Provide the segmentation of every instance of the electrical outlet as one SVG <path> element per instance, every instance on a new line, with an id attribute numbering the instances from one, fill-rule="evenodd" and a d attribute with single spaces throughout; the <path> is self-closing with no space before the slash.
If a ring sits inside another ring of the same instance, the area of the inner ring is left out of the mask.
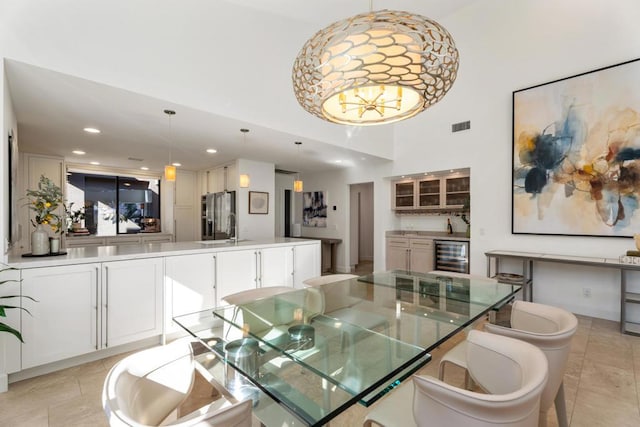
<path id="1" fill-rule="evenodd" d="M 583 296 L 586 298 L 590 298 L 591 296 L 591 288 L 583 288 Z"/>

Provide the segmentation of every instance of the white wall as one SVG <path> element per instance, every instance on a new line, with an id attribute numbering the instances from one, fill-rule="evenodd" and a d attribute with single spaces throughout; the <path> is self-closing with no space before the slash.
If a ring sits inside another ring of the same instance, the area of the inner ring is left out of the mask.
<path id="1" fill-rule="evenodd" d="M 250 178 L 250 184 L 249 188 L 238 188 L 238 192 L 236 201 L 237 207 L 239 233 L 239 238 L 243 239 L 256 240 L 274 237 L 275 229 L 275 203 L 274 199 L 275 189 L 275 168 L 273 164 L 243 159 L 237 159 L 238 176 L 241 174 L 249 174 Z M 268 214 L 249 214 L 249 191 L 265 192 L 269 193 L 269 201 Z"/>
<path id="2" fill-rule="evenodd" d="M 373 192 L 374 188 L 372 183 L 364 183 L 350 185 L 350 207 L 353 208 L 350 213 L 350 238 L 352 239 L 350 250 L 350 263 L 352 266 L 360 261 L 373 261 L 374 251 L 374 213 L 373 208 L 374 204 L 373 197 Z M 358 216 L 358 195 L 360 199 L 360 211 Z M 357 238 L 357 242 L 352 241 Z"/>

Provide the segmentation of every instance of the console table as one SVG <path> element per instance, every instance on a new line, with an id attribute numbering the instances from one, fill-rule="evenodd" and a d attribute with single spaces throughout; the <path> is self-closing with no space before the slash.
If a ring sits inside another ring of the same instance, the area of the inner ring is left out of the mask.
<path id="1" fill-rule="evenodd" d="M 640 271 L 640 265 L 624 263 L 616 258 L 608 258 L 573 256 L 500 250 L 493 250 L 484 253 L 487 258 L 487 277 L 493 277 L 500 274 L 500 259 L 510 259 L 522 261 L 522 276 L 520 280 L 523 282 L 523 298 L 532 302 L 533 288 L 533 261 L 582 265 L 615 269 L 620 271 L 620 290 L 621 294 L 620 307 L 620 323 L 621 333 L 636 335 L 640 335 L 640 323 L 626 321 L 626 304 L 640 304 L 640 293 L 626 292 L 626 273 L 631 270 Z M 525 292 L 528 286 L 529 292 Z"/>

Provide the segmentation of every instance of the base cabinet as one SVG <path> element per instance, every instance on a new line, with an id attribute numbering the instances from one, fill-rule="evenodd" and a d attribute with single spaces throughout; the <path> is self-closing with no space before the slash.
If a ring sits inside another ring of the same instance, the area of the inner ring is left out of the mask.
<path id="1" fill-rule="evenodd" d="M 387 270 L 397 269 L 423 273 L 428 273 L 434 269 L 434 256 L 433 241 L 430 239 L 420 238 L 388 237 L 386 247 L 386 266 Z"/>
<path id="2" fill-rule="evenodd" d="M 23 298 L 23 306 L 30 314 L 22 313 L 22 327 L 24 343 L 22 349 L 22 370 L 48 363 L 88 353 L 99 349 L 99 308 L 100 264 L 84 264 L 79 265 L 22 270 L 22 294 L 30 296 L 35 300 Z"/>
<path id="3" fill-rule="evenodd" d="M 166 333 L 180 331 L 179 327 L 173 323 L 172 317 L 195 312 L 214 307 L 216 303 L 216 282 L 215 277 L 218 254 L 201 254 L 165 257 L 165 281 L 166 311 L 169 315 L 166 316 L 165 329 Z"/>
<path id="4" fill-rule="evenodd" d="M 102 327 L 102 347 L 107 348 L 162 334 L 163 291 L 162 287 L 163 261 L 160 257 L 148 259 L 108 262 L 102 264 L 102 293 L 101 297 L 102 305 L 101 321 Z"/>
<path id="5" fill-rule="evenodd" d="M 292 248 L 293 258 L 293 286 L 296 288 L 303 288 L 304 286 L 303 281 L 310 278 L 319 277 L 321 274 L 321 246 L 320 241 L 312 244 L 300 245 L 295 246 Z"/>
<path id="6" fill-rule="evenodd" d="M 0 333 L 0 374 L 7 374 L 17 372 L 21 369 L 21 343 L 18 338 L 11 334 L 7 333 Z M 0 297 L 19 296 L 12 298 L 5 298 L 0 300 L 2 305 L 21 306 L 20 274 L 19 270 L 12 270 L 6 269 L 0 272 Z M 5 309 L 5 316 L 0 319 L 1 322 L 22 333 L 21 320 L 21 311 L 15 307 L 15 309 Z"/>
<path id="7" fill-rule="evenodd" d="M 147 259 L 28 269 L 22 270 L 22 293 L 37 300 L 23 299 L 23 305 L 32 315 L 22 314 L 22 326 L 24 343 L 22 349 L 22 369 L 29 368 L 158 335 L 162 334 L 162 258 Z"/>

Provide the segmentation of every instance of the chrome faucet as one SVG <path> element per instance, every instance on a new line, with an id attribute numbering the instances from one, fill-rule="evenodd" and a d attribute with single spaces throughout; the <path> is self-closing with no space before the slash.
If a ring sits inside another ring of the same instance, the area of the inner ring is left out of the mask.
<path id="1" fill-rule="evenodd" d="M 229 240 L 231 242 L 237 243 L 237 225 L 236 216 L 234 212 L 229 212 L 229 220 L 227 232 L 230 235 Z M 231 221 L 233 221 L 233 234 L 231 234 Z"/>

